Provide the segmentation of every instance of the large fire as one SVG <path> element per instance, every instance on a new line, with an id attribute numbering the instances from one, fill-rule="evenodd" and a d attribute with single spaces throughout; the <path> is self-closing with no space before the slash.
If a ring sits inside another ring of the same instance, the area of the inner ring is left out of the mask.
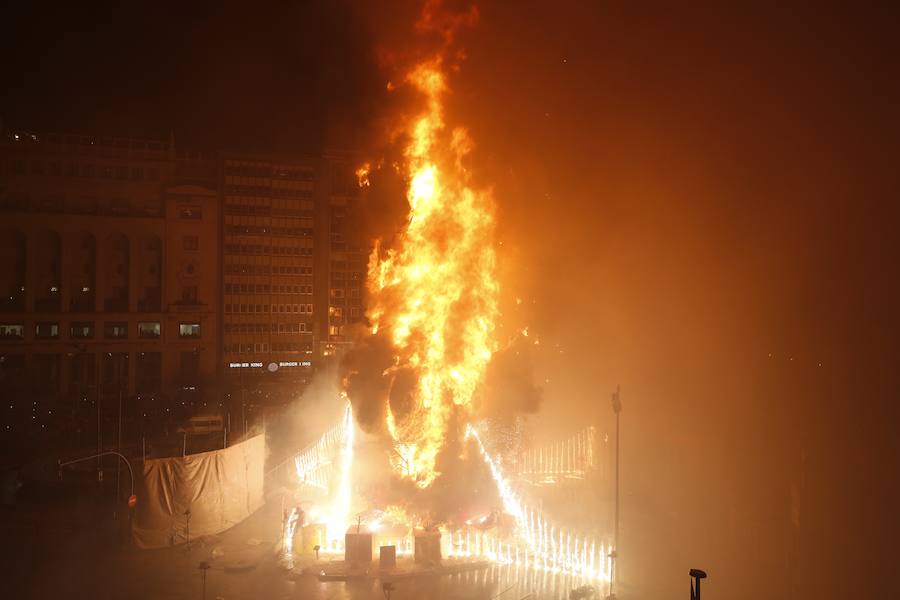
<path id="1" fill-rule="evenodd" d="M 378 544 L 393 547 L 399 555 L 412 554 L 416 527 L 440 531 L 441 555 L 458 560 L 476 557 L 544 574 L 572 576 L 583 582 L 609 581 L 608 544 L 592 535 L 562 527 L 527 504 L 524 484 L 555 485 L 562 480 L 586 478 L 594 466 L 594 435 L 592 427 L 546 449 L 532 449 L 517 456 L 492 454 L 488 424 L 476 426 L 473 402 L 494 352 L 499 290 L 494 244 L 495 210 L 491 192 L 476 187 L 464 163 L 473 145 L 465 128 L 449 126 L 445 119 L 449 66 L 442 53 L 416 64 L 403 78 L 422 104 L 403 123 L 405 143 L 402 164 L 395 165 L 404 179 L 409 210 L 403 228 L 389 249 L 376 242 L 368 264 L 368 314 L 372 335 L 388 342 L 393 360 L 381 376 L 394 386 L 403 373 L 402 400 L 392 405 L 393 392 L 384 399 L 384 428 L 392 441 L 391 466 L 398 476 L 413 480 L 419 488 L 428 488 L 440 477 L 438 455 L 450 440 L 466 441 L 469 459 L 483 462 L 496 487 L 500 504 L 485 515 L 468 506 L 459 506 L 466 520 L 443 518 L 436 521 L 419 506 L 419 512 L 386 502 L 379 506 L 353 486 L 368 458 L 363 452 L 354 462 L 355 444 L 366 444 L 365 436 L 356 436 L 353 406 L 347 402 L 342 422 L 322 435 L 318 442 L 295 458 L 296 476 L 302 492 L 325 500 L 303 514 L 298 506 L 285 514 L 283 549 L 290 562 L 293 535 L 304 520 L 325 527 L 322 552 L 337 553 L 344 549 L 344 533 L 364 526 Z M 370 186 L 370 164 L 365 164 L 356 172 L 361 188 Z M 380 409 L 381 395 L 374 400 Z"/>
<path id="2" fill-rule="evenodd" d="M 377 243 L 369 263 L 369 316 L 374 332 L 388 331 L 395 350 L 395 367 L 414 371 L 417 379 L 410 410 L 401 416 L 394 413 L 388 401 L 386 425 L 400 455 L 394 465 L 402 475 L 415 479 L 420 488 L 429 486 L 437 475 L 435 460 L 448 435 L 450 416 L 456 406 L 467 417 L 473 396 L 483 377 L 494 348 L 493 334 L 498 310 L 498 291 L 493 244 L 494 212 L 491 194 L 473 188 L 463 161 L 471 146 L 467 132 L 461 128 L 448 128 L 444 121 L 443 99 L 448 90 L 442 59 L 436 58 L 417 65 L 407 76 L 408 83 L 425 98 L 425 109 L 408 123 L 409 142 L 405 150 L 409 216 L 396 248 L 384 251 Z"/>

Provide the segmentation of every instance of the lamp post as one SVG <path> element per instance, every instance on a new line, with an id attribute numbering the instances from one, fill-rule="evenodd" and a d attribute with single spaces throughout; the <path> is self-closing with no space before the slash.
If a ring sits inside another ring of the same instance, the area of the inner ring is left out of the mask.
<path id="1" fill-rule="evenodd" d="M 97 415 L 97 452 L 95 456 L 97 457 L 97 480 L 102 490 L 102 461 L 100 457 L 102 451 L 102 436 L 101 403 L 102 394 L 101 383 L 101 373 L 103 351 L 99 351 L 95 353 L 91 353 L 87 344 L 72 344 L 78 354 L 86 357 L 90 356 L 94 357 L 93 366 L 94 374 L 95 400 Z M 85 368 L 85 383 L 81 386 L 85 391 L 88 389 L 87 372 Z M 87 359 L 85 359 L 85 366 L 87 366 Z"/>
<path id="2" fill-rule="evenodd" d="M 116 367 L 118 395 L 117 437 L 117 450 L 120 454 L 122 450 L 123 397 L 122 372 L 122 363 L 128 355 L 119 353 L 116 359 Z M 120 491 L 121 467 L 121 463 L 117 463 L 116 484 L 116 497 L 118 498 Z"/>
<path id="3" fill-rule="evenodd" d="M 703 570 L 697 569 L 690 569 L 689 574 L 692 579 L 691 584 L 691 600 L 700 600 L 700 588 L 701 580 L 706 578 L 707 574 Z"/>
<path id="4" fill-rule="evenodd" d="M 619 515 L 619 503 L 620 499 L 619 484 L 619 464 L 620 442 L 620 414 L 622 406 L 620 399 L 620 387 L 617 385 L 616 391 L 612 395 L 612 408 L 616 417 L 615 472 L 614 538 L 613 549 L 610 555 L 612 562 L 609 599 L 613 600 L 616 598 L 615 593 L 615 584 L 617 583 L 618 567 Z"/>
<path id="5" fill-rule="evenodd" d="M 201 572 L 202 582 L 202 599 L 205 600 L 206 596 L 206 585 L 207 571 L 212 567 L 209 563 L 205 561 L 200 561 L 198 568 Z"/>
<path id="6" fill-rule="evenodd" d="M 106 451 L 95 454 L 70 460 L 64 462 L 59 460 L 58 467 L 60 469 L 65 466 L 90 460 L 95 458 L 99 459 L 104 456 L 111 455 L 115 455 L 125 463 L 128 468 L 130 479 L 130 488 L 131 492 L 127 504 L 130 509 L 134 509 L 137 501 L 134 491 L 134 476 L 132 466 L 126 457 L 118 451 Z M 129 531 L 131 530 L 132 512 L 133 511 L 129 510 Z M 60 475 L 61 478 L 61 470 Z"/>

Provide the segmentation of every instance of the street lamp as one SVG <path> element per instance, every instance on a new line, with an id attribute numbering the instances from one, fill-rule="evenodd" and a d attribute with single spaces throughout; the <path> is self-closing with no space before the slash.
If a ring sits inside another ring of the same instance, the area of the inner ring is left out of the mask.
<path id="1" fill-rule="evenodd" d="M 62 467 L 81 462 L 87 461 L 96 458 L 99 460 L 102 456 L 112 455 L 116 456 L 127 465 L 130 477 L 131 492 L 127 502 L 128 509 L 132 509 L 136 506 L 137 498 L 134 492 L 134 475 L 132 466 L 130 462 L 122 453 L 115 451 L 105 451 L 83 457 L 70 460 L 64 462 L 59 460 L 58 467 L 60 471 L 60 478 Z M 129 510 L 129 533 L 130 533 L 132 521 L 132 510 Z M 116 505 L 118 505 L 118 496 Z"/>
<path id="2" fill-rule="evenodd" d="M 102 352 L 91 353 L 87 344 L 79 344 L 71 344 L 75 349 L 79 355 L 94 357 L 94 366 L 95 400 L 97 415 L 97 479 L 102 489 L 103 476 L 101 455 L 102 451 L 102 433 L 101 410 L 101 378 Z M 87 388 L 86 381 L 83 387 Z"/>
<path id="3" fill-rule="evenodd" d="M 207 571 L 212 567 L 207 561 L 200 561 L 198 568 L 201 572 L 202 582 L 202 599 L 205 600 L 206 596 L 206 587 Z"/>
<path id="4" fill-rule="evenodd" d="M 614 588 L 617 579 L 618 569 L 617 563 L 618 559 L 619 523 L 619 498 L 620 500 L 619 484 L 620 414 L 622 406 L 620 398 L 620 387 L 618 384 L 616 390 L 612 395 L 612 408 L 616 417 L 616 435 L 615 458 L 615 495 L 614 538 L 613 550 L 609 553 L 612 563 L 609 598 L 612 600 L 616 599 Z"/>
<path id="5" fill-rule="evenodd" d="M 703 570 L 697 569 L 690 569 L 689 574 L 692 579 L 691 586 L 691 600 L 700 600 L 700 586 L 701 580 L 706 578 L 707 574 Z"/>

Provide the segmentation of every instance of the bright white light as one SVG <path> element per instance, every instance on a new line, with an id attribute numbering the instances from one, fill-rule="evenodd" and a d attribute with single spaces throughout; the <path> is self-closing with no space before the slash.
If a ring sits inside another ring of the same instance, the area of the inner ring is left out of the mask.
<path id="1" fill-rule="evenodd" d="M 329 519 L 326 525 L 326 533 L 329 543 L 342 541 L 347 530 L 350 505 L 351 479 L 351 474 L 353 458 L 354 434 L 354 427 L 352 409 L 352 405 L 348 402 L 346 407 L 344 421 L 344 443 L 341 450 L 340 475 L 340 480 L 336 497 L 332 505 Z"/>

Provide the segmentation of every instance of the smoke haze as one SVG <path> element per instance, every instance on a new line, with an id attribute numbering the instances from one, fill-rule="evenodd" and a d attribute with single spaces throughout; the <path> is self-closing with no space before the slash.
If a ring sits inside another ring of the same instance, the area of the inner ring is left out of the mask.
<path id="1" fill-rule="evenodd" d="M 468 126 L 476 146 L 468 163 L 477 185 L 491 187 L 498 206 L 498 258 L 503 292 L 498 338 L 505 343 L 527 325 L 533 342 L 525 357 L 505 349 L 488 370 L 484 411 L 531 414 L 537 443 L 565 436 L 591 422 L 612 436 L 611 391 L 622 384 L 621 598 L 683 597 L 691 566 L 710 572 L 703 593 L 712 598 L 832 599 L 899 596 L 893 557 L 899 533 L 898 363 L 898 144 L 900 128 L 895 18 L 875 5 L 716 3 L 681 4 L 482 2 L 477 26 L 459 32 L 446 119 Z M 410 99 L 386 85 L 429 48 L 415 32 L 419 2 L 361 3 L 312 1 L 282 6 L 224 2 L 218 11 L 172 3 L 85 10 L 81 3 L 46 12 L 41 4 L 16 3 L 0 22 L 5 81 L 0 111 L 6 124 L 52 130 L 176 137 L 178 145 L 291 153 L 356 148 L 384 166 L 373 177 L 369 208 L 354 227 L 389 244 L 406 212 L 401 183 L 392 171 L 393 122 Z M 386 397 L 400 409 L 410 383 L 397 373 L 394 392 L 377 369 L 391 366 L 379 339 L 370 339 L 329 380 L 333 386 L 351 371 L 373 370 L 350 383 L 362 427 L 374 433 Z M 312 438 L 325 428 L 299 404 L 296 439 Z M 474 461 L 441 463 L 451 479 L 479 482 Z"/>

